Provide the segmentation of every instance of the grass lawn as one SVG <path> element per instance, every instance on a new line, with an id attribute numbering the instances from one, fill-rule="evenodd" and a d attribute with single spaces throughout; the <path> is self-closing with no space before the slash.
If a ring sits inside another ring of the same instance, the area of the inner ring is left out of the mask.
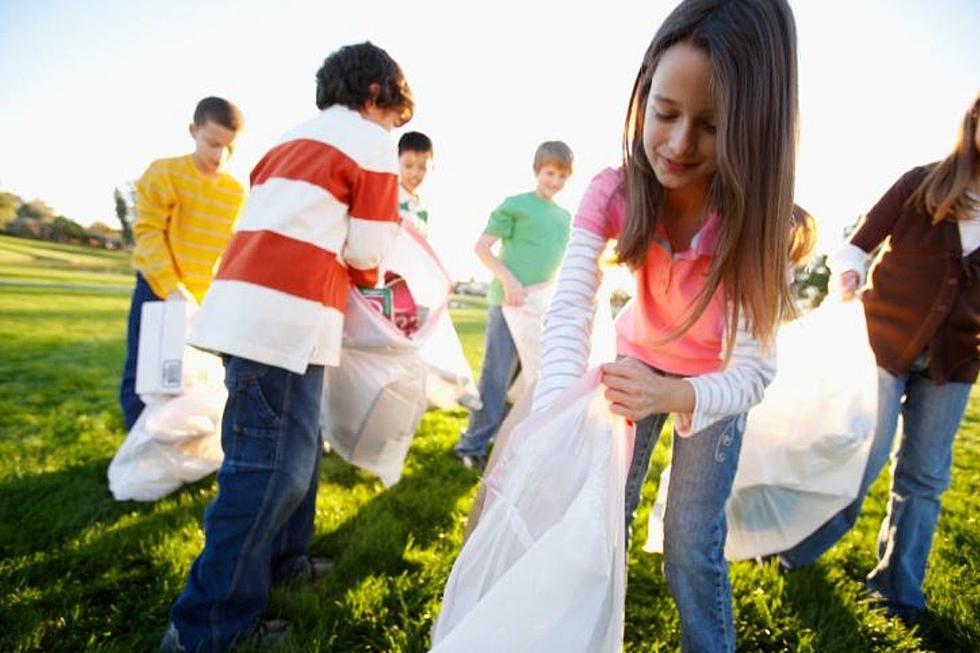
<path id="1" fill-rule="evenodd" d="M 216 490 L 211 476 L 156 503 L 115 502 L 107 490 L 106 467 L 124 436 L 115 396 L 123 355 L 128 294 L 98 288 L 130 285 L 124 256 L 0 237 L 0 651 L 133 651 L 154 649 L 167 620 L 167 613 L 202 542 L 202 512 Z M 337 566 L 317 585 L 290 585 L 275 590 L 268 614 L 292 620 L 294 629 L 282 651 L 425 651 L 442 588 L 460 544 L 463 522 L 476 489 L 477 475 L 454 463 L 447 454 L 466 419 L 465 411 L 429 411 L 420 425 L 403 480 L 391 489 L 333 456 L 324 459 L 313 553 L 333 557 Z M 947 492 L 925 586 L 931 610 L 914 632 L 883 616 L 861 600 L 862 578 L 874 565 L 873 540 L 884 509 L 887 478 L 878 479 L 858 526 L 814 568 L 781 576 L 771 567 L 739 562 L 732 568 L 739 651 L 978 651 L 980 645 L 980 398 L 975 394 L 955 447 L 953 487 Z M 678 619 L 661 572 L 661 557 L 642 552 L 647 513 L 669 453 L 665 438 L 656 453 L 631 549 L 626 634 L 626 651 L 672 651 L 678 648 Z M 484 310 L 479 304 L 452 310 L 471 365 L 480 364 Z M 58 287 L 1 283 L 9 281 L 57 283 Z"/>

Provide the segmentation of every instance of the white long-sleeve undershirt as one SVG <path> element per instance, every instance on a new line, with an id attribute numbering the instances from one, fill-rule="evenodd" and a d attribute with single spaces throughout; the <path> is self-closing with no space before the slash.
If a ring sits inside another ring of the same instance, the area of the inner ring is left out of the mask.
<path id="1" fill-rule="evenodd" d="M 585 374 L 588 364 L 592 326 L 596 310 L 595 299 L 600 282 L 599 258 L 607 243 L 604 239 L 586 229 L 574 228 L 559 274 L 556 290 L 544 320 L 540 374 L 532 408 L 534 412 L 547 408 L 561 392 Z M 684 379 L 693 387 L 696 399 L 689 430 L 696 433 L 725 417 L 745 412 L 762 399 L 765 389 L 776 374 L 776 356 L 773 346 L 768 352 L 745 326 L 745 321 L 741 318 L 731 355 L 724 370 Z"/>

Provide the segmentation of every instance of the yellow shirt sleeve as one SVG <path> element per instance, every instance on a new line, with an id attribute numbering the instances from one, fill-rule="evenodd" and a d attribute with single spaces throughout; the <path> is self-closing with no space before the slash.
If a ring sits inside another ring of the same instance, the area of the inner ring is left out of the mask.
<path id="1" fill-rule="evenodd" d="M 134 255 L 134 264 L 144 276 L 154 293 L 163 299 L 178 287 L 180 282 L 167 236 L 167 229 L 176 206 L 176 195 L 168 171 L 163 162 L 153 162 L 136 184 L 136 217 L 133 228 L 135 242 Z"/>

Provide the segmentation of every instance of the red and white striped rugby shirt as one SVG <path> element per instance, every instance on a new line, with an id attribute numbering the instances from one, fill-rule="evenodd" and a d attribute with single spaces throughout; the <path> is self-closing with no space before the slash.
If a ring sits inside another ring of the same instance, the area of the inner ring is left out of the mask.
<path id="1" fill-rule="evenodd" d="M 198 348 L 230 354 L 303 374 L 309 364 L 338 365 L 340 353 L 344 310 L 350 281 L 362 286 L 375 285 L 378 265 L 396 237 L 399 222 L 396 148 L 387 131 L 346 107 L 333 106 L 286 134 L 258 163 L 251 174 L 251 190 L 236 232 L 224 254 L 213 282 L 196 316 L 188 342 Z"/>

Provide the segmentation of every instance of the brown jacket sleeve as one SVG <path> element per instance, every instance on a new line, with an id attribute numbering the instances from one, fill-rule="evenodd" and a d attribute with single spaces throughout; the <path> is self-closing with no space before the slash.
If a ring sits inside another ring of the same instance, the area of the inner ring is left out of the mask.
<path id="1" fill-rule="evenodd" d="M 925 178 L 930 168 L 926 166 L 921 166 L 906 172 L 879 200 L 871 210 L 864 218 L 856 231 L 850 238 L 850 242 L 867 253 L 873 252 L 891 233 L 907 201 Z"/>

